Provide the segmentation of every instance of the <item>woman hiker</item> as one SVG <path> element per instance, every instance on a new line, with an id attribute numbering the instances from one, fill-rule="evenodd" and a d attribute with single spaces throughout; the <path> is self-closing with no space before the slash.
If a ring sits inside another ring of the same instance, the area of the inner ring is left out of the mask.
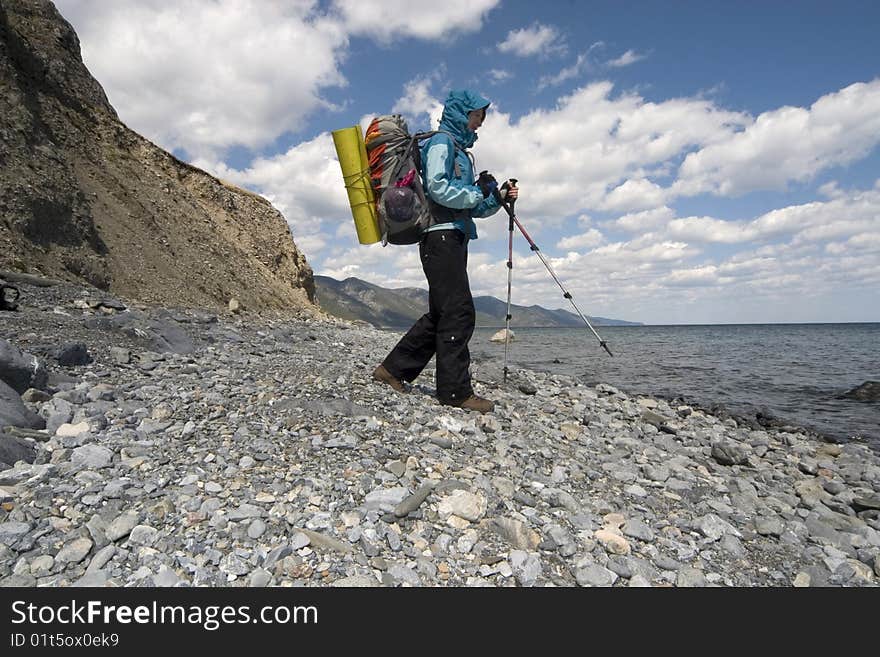
<path id="1" fill-rule="evenodd" d="M 373 372 L 373 378 L 401 392 L 405 391 L 402 381 L 413 382 L 436 353 L 436 390 L 439 401 L 444 404 L 485 413 L 494 410 L 494 402 L 475 395 L 471 384 L 469 344 L 475 325 L 475 311 L 466 268 L 468 240 L 478 239 L 474 218 L 489 217 L 502 207 L 494 194 L 498 183 L 488 174 L 475 181 L 472 161 L 466 150 L 477 141 L 476 131 L 484 121 L 489 101 L 472 91 L 451 91 L 445 103 L 438 133 L 425 142 L 421 150 L 422 174 L 434 224 L 423 233 L 419 246 L 420 257 L 429 287 L 429 312 L 421 317 Z M 517 199 L 518 190 L 510 185 L 506 199 Z"/>

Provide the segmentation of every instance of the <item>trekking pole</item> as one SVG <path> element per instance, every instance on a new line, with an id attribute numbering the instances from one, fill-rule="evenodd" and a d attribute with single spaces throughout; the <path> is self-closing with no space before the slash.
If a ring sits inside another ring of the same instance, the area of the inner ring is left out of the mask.
<path id="1" fill-rule="evenodd" d="M 507 266 L 508 270 L 507 291 L 507 306 L 505 336 L 504 364 L 503 369 L 503 383 L 506 383 L 508 372 L 508 354 L 510 337 L 511 305 L 512 276 L 513 260 L 512 252 L 514 229 L 514 216 L 513 211 L 516 198 L 510 201 L 509 220 L 509 245 Z M 517 179 L 509 179 L 510 186 L 516 187 Z"/>
<path id="2" fill-rule="evenodd" d="M 532 251 L 538 256 L 562 291 L 564 298 L 567 298 L 578 314 L 590 329 L 597 339 L 601 347 L 607 352 L 609 356 L 614 357 L 606 342 L 601 337 L 589 321 L 583 314 L 575 303 L 571 295 L 562 284 L 551 266 L 515 215 L 512 204 L 505 203 L 500 191 L 496 190 L 496 198 L 509 215 L 511 224 L 515 224 L 528 242 Z M 512 247 L 509 266 L 512 270 Z"/>

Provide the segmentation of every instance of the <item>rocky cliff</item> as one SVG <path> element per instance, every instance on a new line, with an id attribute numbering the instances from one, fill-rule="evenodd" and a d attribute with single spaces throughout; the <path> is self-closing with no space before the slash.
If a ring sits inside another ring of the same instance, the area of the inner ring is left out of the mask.
<path id="1" fill-rule="evenodd" d="M 317 311 L 312 270 L 295 244 L 284 218 L 263 198 L 223 182 L 183 162 L 131 130 L 120 121 L 102 89 L 83 64 L 77 34 L 48 0 L 1 0 L 0 5 L 0 268 L 71 280 L 84 281 L 118 295 L 151 303 L 181 306 L 222 307 L 235 297 L 248 309 L 313 314 Z"/>

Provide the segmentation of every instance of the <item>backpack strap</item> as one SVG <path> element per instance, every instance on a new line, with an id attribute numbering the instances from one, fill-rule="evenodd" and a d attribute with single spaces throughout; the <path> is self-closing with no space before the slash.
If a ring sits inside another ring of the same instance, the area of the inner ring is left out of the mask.
<path id="1" fill-rule="evenodd" d="M 461 148 L 458 144 L 454 136 L 450 132 L 443 130 L 436 130 L 427 132 L 419 133 L 414 136 L 420 141 L 426 139 L 438 134 L 444 134 L 449 137 L 453 145 L 454 153 L 457 151 L 463 151 L 471 161 L 472 167 L 475 171 L 475 165 L 473 157 L 471 153 L 465 149 Z M 462 173 L 458 164 L 453 156 L 453 161 L 454 173 L 457 178 L 461 177 Z"/>

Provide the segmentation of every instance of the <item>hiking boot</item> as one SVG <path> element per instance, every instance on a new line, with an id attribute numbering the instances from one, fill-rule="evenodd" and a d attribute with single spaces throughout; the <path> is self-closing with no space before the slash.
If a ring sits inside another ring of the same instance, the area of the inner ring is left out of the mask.
<path id="1" fill-rule="evenodd" d="M 373 379 L 391 386 L 395 390 L 402 393 L 407 392 L 402 382 L 391 374 L 381 363 L 374 371 L 372 375 Z"/>
<path id="2" fill-rule="evenodd" d="M 492 412 L 495 406 L 494 402 L 490 400 L 482 398 L 474 394 L 473 394 L 462 400 L 454 400 L 441 402 L 447 405 L 458 407 L 467 410 L 483 413 Z"/>

